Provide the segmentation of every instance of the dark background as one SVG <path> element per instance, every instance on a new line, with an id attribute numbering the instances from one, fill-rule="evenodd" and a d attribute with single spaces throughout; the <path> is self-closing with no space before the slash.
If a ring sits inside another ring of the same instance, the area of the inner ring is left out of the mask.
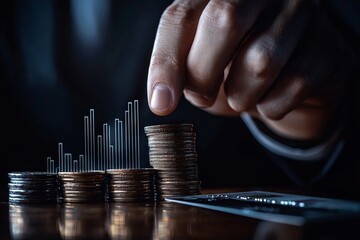
<path id="1" fill-rule="evenodd" d="M 47 1 L 24 1 L 0 1 L 0 72 L 1 82 L 0 117 L 1 121 L 0 190 L 1 200 L 7 200 L 7 173 L 14 171 L 46 171 L 46 158 L 50 156 L 56 159 L 58 142 L 63 142 L 65 151 L 78 155 L 84 152 L 83 139 L 83 116 L 88 115 L 91 108 L 95 109 L 96 131 L 99 135 L 102 131 L 102 124 L 119 117 L 121 121 L 128 102 L 138 99 L 140 104 L 140 131 L 144 126 L 161 123 L 193 123 L 198 136 L 197 141 L 199 172 L 203 187 L 254 187 L 259 188 L 270 186 L 305 189 L 292 183 L 253 138 L 239 118 L 224 118 L 210 115 L 192 106 L 182 98 L 177 110 L 168 117 L 158 117 L 151 113 L 147 105 L 146 84 L 148 64 L 157 26 L 162 12 L 173 1 Z M 141 163 L 143 167 L 148 166 L 148 150 L 146 135 L 141 131 Z M 330 182 L 337 182 L 336 189 L 341 189 L 343 185 L 336 181 Z M 350 150 L 350 158 L 358 158 Z M 356 140 L 355 146 L 360 146 Z M 317 193 L 322 193 L 319 187 Z"/>

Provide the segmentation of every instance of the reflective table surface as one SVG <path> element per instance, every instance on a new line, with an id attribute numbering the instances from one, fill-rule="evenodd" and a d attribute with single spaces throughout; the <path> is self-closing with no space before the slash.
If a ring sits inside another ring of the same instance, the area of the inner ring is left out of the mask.
<path id="1" fill-rule="evenodd" d="M 360 239 L 360 223 L 348 222 L 338 222 L 331 224 L 318 224 L 300 227 L 285 224 L 263 221 L 231 214 L 163 201 L 154 203 L 102 203 L 31 204 L 16 204 L 5 202 L 0 202 L 0 216 L 1 226 L 0 239 L 135 239 L 251 239 L 255 240 L 276 239 Z"/>

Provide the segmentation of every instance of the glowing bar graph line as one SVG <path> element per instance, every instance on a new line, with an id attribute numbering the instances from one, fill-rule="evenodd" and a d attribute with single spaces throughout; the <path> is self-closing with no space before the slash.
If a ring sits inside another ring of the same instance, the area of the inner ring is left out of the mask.
<path id="1" fill-rule="evenodd" d="M 96 135 L 95 126 L 95 113 L 94 109 L 90 109 L 88 116 L 84 116 L 84 153 L 79 155 L 78 159 L 72 159 L 72 153 L 64 153 L 64 146 L 62 142 L 58 142 L 58 157 L 57 162 L 58 166 L 55 166 L 55 160 L 50 157 L 46 157 L 46 171 L 52 173 L 63 171 L 84 172 L 96 170 L 100 170 L 126 168 L 141 168 L 140 147 L 140 138 L 139 127 L 140 123 L 139 108 L 139 103 L 137 99 L 133 102 L 128 102 L 124 117 L 124 121 L 120 121 L 118 117 L 114 119 L 114 128 L 112 128 L 110 124 L 106 123 L 103 124 L 103 133 L 99 135 Z"/>
<path id="2" fill-rule="evenodd" d="M 137 152 L 136 159 L 138 164 L 137 167 L 140 168 L 140 143 L 139 136 L 140 138 L 139 131 L 139 105 L 138 100 L 135 100 L 134 102 L 136 118 L 136 148 Z"/>
<path id="3" fill-rule="evenodd" d="M 101 149 L 102 143 L 102 136 L 100 135 L 98 135 L 97 147 L 98 157 L 98 168 L 96 169 L 101 170 L 103 170 L 102 161 L 102 147 Z"/>
<path id="4" fill-rule="evenodd" d="M 84 162 L 84 155 L 82 154 L 79 155 L 79 160 L 81 163 L 81 172 L 84 172 L 85 171 Z"/>
<path id="5" fill-rule="evenodd" d="M 125 135 L 124 133 L 125 137 L 125 168 L 128 168 L 128 158 L 129 160 L 128 151 L 128 126 L 127 128 L 128 124 L 128 118 L 129 112 L 127 111 L 125 111 L 125 126 L 124 124 L 125 131 Z"/>
<path id="6" fill-rule="evenodd" d="M 95 170 L 95 136 L 95 122 L 94 113 L 94 109 L 90 109 L 90 143 L 91 165 L 91 170 Z"/>

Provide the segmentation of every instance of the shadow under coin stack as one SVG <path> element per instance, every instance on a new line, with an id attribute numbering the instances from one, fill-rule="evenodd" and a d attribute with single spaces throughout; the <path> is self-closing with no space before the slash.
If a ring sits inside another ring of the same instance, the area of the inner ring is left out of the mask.
<path id="1" fill-rule="evenodd" d="M 150 165 L 157 170 L 157 174 L 156 187 L 159 200 L 163 200 L 168 197 L 187 195 L 195 195 L 200 193 L 200 183 L 198 175 L 196 145 L 196 134 L 193 130 L 193 125 L 185 123 L 186 124 L 165 124 L 148 126 L 144 127 L 145 133 L 148 138 Z"/>
<path id="2" fill-rule="evenodd" d="M 151 202 L 155 201 L 156 197 L 155 190 L 155 174 L 156 170 L 152 168 L 141 168 L 137 169 L 110 169 L 106 171 L 107 180 L 107 202 Z"/>
<path id="3" fill-rule="evenodd" d="M 9 191 L 9 202 L 16 203 L 25 203 L 56 202 L 57 197 L 56 186 L 56 181 L 57 175 L 55 174 L 43 172 L 12 172 L 7 174 L 11 181 L 8 183 Z"/>
<path id="4" fill-rule="evenodd" d="M 90 172 L 58 172 L 58 184 L 59 196 L 58 201 L 61 202 L 104 202 L 105 198 L 105 188 L 104 183 L 105 171 L 92 171 Z"/>

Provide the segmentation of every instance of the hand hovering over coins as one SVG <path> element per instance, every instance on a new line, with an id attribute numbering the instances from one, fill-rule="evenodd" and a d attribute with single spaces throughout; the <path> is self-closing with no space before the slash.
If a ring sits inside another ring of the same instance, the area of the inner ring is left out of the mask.
<path id="1" fill-rule="evenodd" d="M 165 11 L 160 20 L 149 67 L 147 89 L 150 109 L 157 115 L 164 116 L 174 112 L 182 95 L 193 105 L 215 115 L 238 116 L 245 112 L 261 120 L 275 132 L 283 136 L 302 140 L 319 139 L 327 127 L 325 123 L 333 116 L 343 93 L 341 74 L 343 70 L 346 48 L 341 36 L 330 22 L 322 7 L 317 1 L 305 0 L 284 1 L 258 0 L 245 0 L 231 1 L 215 0 L 209 1 L 199 0 L 179 1 L 174 1 Z"/>

